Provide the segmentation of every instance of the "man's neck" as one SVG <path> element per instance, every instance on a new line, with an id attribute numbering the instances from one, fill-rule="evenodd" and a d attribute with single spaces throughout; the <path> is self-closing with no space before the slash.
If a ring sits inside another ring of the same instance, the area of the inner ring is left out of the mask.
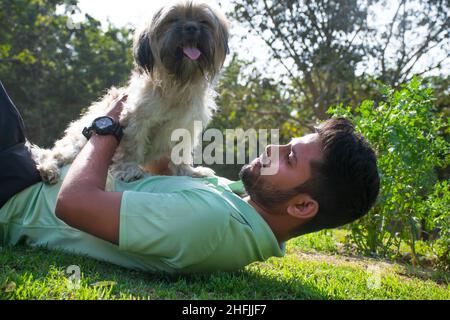
<path id="1" fill-rule="evenodd" d="M 279 244 L 280 244 L 290 239 L 283 220 L 281 214 L 270 212 L 262 206 L 253 200 L 248 196 L 242 199 L 253 207 L 261 216 L 266 222 L 269 226 L 274 234 Z"/>

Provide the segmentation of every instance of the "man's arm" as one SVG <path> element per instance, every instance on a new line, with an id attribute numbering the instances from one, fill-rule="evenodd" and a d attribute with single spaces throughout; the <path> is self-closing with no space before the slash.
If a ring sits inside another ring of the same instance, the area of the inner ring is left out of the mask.
<path id="1" fill-rule="evenodd" d="M 108 169 L 113 155 L 118 145 L 116 138 L 110 135 L 106 136 L 93 135 L 86 145 L 78 155 L 71 166 L 64 180 L 58 196 L 55 212 L 56 216 L 71 226 L 87 233 L 115 244 L 119 244 L 120 205 L 121 207 L 122 193 L 110 192 L 105 192 L 105 188 Z M 113 104 L 111 110 L 108 115 L 118 121 L 122 106 L 123 98 Z"/>

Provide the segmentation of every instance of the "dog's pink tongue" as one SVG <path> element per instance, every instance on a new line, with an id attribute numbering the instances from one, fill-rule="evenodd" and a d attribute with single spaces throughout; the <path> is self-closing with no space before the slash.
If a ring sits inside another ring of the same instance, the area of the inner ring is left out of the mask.
<path id="1" fill-rule="evenodd" d="M 187 47 L 185 48 L 183 48 L 183 50 L 184 54 L 190 58 L 190 59 L 195 61 L 196 60 L 200 57 L 201 53 L 197 48 Z"/>

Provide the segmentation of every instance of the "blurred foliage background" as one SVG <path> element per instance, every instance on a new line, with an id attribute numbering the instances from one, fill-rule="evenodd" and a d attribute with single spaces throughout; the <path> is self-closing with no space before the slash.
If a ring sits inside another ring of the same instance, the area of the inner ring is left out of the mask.
<path id="1" fill-rule="evenodd" d="M 450 264 L 449 249 L 449 187 L 450 45 L 450 3 L 444 0 L 363 0 L 317 0 L 230 0 L 232 9 L 227 13 L 232 25 L 239 25 L 264 43 L 277 72 L 262 72 L 255 61 L 246 59 L 233 49 L 217 86 L 219 110 L 209 127 L 221 130 L 239 128 L 269 129 L 280 128 L 281 143 L 311 131 L 316 124 L 332 115 L 344 115 L 352 119 L 377 150 L 382 174 L 382 193 L 379 203 L 364 220 L 347 227 L 349 250 L 371 255 L 396 257 L 402 240 L 412 248 L 410 262 L 421 263 L 419 246 L 429 248 L 436 265 L 448 269 Z M 0 78 L 24 117 L 29 139 L 40 146 L 49 147 L 61 136 L 68 123 L 78 117 L 84 108 L 97 99 L 111 86 L 125 85 L 133 67 L 131 44 L 133 29 L 104 25 L 87 14 L 78 28 L 71 25 L 70 12 L 77 8 L 77 0 L 0 0 Z M 236 180 L 241 165 L 213 165 L 218 174 Z M 393 8 L 393 18 L 382 26 L 376 25 L 380 10 L 388 6 Z M 240 42 L 249 41 L 244 34 Z M 65 8 L 65 13 L 58 13 L 61 7 Z"/>
<path id="2" fill-rule="evenodd" d="M 80 28 L 70 28 L 69 15 L 56 15 L 57 5 L 62 5 L 67 2 L 60 0 L 41 1 L 37 0 L 0 0 L 0 77 L 12 99 L 17 105 L 24 118 L 30 140 L 36 144 L 49 147 L 61 136 L 68 123 L 78 117 L 82 109 L 98 98 L 111 86 L 125 83 L 132 67 L 130 44 L 131 31 L 108 26 L 107 30 L 101 30 L 101 23 L 88 15 Z M 68 2 L 66 7 L 71 8 Z"/>

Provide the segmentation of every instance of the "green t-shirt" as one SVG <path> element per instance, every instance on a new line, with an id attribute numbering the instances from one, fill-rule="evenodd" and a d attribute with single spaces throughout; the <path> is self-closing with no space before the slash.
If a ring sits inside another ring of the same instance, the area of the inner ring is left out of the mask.
<path id="1" fill-rule="evenodd" d="M 220 270 L 236 270 L 252 262 L 265 260 L 272 256 L 280 257 L 284 255 L 284 249 L 280 247 L 271 229 L 254 208 L 232 192 L 242 188 L 241 182 L 233 183 L 223 178 L 206 178 L 147 176 L 137 181 L 127 183 L 108 177 L 107 191 L 123 192 L 120 213 L 119 247 L 69 226 L 55 216 L 54 211 L 57 197 L 62 181 L 68 170 L 68 166 L 62 169 L 62 177 L 57 185 L 36 184 L 14 196 L 0 210 L 0 246 L 15 245 L 21 242 L 31 246 L 45 246 L 51 249 L 60 249 L 81 254 L 129 268 L 151 271 L 160 271 L 172 273 L 209 272 Z"/>

